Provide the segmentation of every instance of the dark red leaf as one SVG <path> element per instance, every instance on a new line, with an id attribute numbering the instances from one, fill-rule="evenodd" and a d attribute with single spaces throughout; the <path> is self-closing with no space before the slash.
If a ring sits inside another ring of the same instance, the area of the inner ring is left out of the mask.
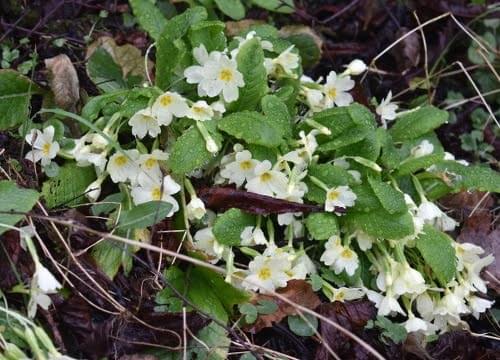
<path id="1" fill-rule="evenodd" d="M 216 211 L 224 211 L 231 208 L 237 208 L 253 214 L 264 215 L 301 212 L 306 213 L 315 212 L 319 212 L 323 210 L 322 206 L 297 203 L 271 197 L 228 187 L 213 187 L 211 188 L 203 188 L 198 191 L 198 195 L 205 204 L 206 207 Z M 340 212 L 345 211 L 345 209 L 340 208 L 335 211 Z"/>

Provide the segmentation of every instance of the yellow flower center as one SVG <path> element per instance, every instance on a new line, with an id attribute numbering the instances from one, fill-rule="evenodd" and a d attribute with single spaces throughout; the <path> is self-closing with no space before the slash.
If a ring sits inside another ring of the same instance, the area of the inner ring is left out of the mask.
<path id="1" fill-rule="evenodd" d="M 264 173 L 260 175 L 260 180 L 263 182 L 267 182 L 271 180 L 272 179 L 272 175 L 268 172 L 264 172 Z"/>
<path id="2" fill-rule="evenodd" d="M 337 200 L 340 194 L 340 192 L 336 190 L 334 190 L 329 192 L 327 198 L 332 201 Z"/>
<path id="3" fill-rule="evenodd" d="M 192 108 L 194 112 L 198 114 L 202 114 L 205 113 L 205 109 L 201 107 L 196 106 L 192 106 L 194 107 Z"/>
<path id="4" fill-rule="evenodd" d="M 169 106 L 173 101 L 173 100 L 172 96 L 168 95 L 163 95 L 160 100 L 160 104 L 165 107 Z"/>
<path id="5" fill-rule="evenodd" d="M 461 255 L 465 253 L 464 249 L 460 246 L 458 246 L 457 249 L 457 253 Z"/>
<path id="6" fill-rule="evenodd" d="M 240 168 L 243 170 L 248 170 L 252 169 L 252 162 L 249 160 L 245 160 L 241 162 L 240 163 Z"/>
<path id="7" fill-rule="evenodd" d="M 346 249 L 342 251 L 341 256 L 342 257 L 348 259 L 349 259 L 353 257 L 353 253 L 350 249 Z"/>
<path id="8" fill-rule="evenodd" d="M 51 144 L 49 143 L 45 143 L 42 148 L 42 153 L 47 156 L 49 155 L 51 148 Z"/>
<path id="9" fill-rule="evenodd" d="M 219 74 L 219 79 L 223 81 L 228 82 L 232 80 L 233 78 L 233 73 L 231 69 L 225 68 L 226 69 L 222 69 Z"/>
<path id="10" fill-rule="evenodd" d="M 114 161 L 117 166 L 121 167 L 127 164 L 128 160 L 126 156 L 122 155 L 120 155 L 116 157 Z"/>
<path id="11" fill-rule="evenodd" d="M 336 293 L 335 298 L 336 301 L 340 301 L 344 300 L 345 296 L 345 293 L 342 291 L 340 291 Z"/>
<path id="12" fill-rule="evenodd" d="M 144 166 L 148 169 L 149 169 L 153 168 L 157 163 L 157 160 L 153 158 L 149 158 L 144 162 Z"/>
<path id="13" fill-rule="evenodd" d="M 161 200 L 161 188 L 159 186 L 152 189 L 151 194 L 152 200 L 159 201 L 157 200 Z"/>
<path id="14" fill-rule="evenodd" d="M 337 94 L 337 89 L 333 87 L 328 89 L 327 93 L 330 98 L 336 98 Z"/>
<path id="15" fill-rule="evenodd" d="M 271 276 L 271 269 L 268 267 L 264 267 L 259 270 L 258 275 L 259 279 L 264 280 L 268 280 Z"/>

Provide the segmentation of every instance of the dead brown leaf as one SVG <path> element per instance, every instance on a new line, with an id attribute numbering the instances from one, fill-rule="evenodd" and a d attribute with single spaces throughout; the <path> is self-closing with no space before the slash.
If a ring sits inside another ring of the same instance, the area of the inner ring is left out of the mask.
<path id="1" fill-rule="evenodd" d="M 122 68 L 123 76 L 133 75 L 140 76 L 144 78 L 146 77 L 146 70 L 144 58 L 139 49 L 131 44 L 127 44 L 120 46 L 118 46 L 113 38 L 106 36 L 104 36 L 99 38 L 87 48 L 86 57 L 88 59 L 96 49 L 102 47 L 110 54 L 115 62 Z M 148 58 L 148 69 L 152 69 L 154 65 Z"/>
<path id="2" fill-rule="evenodd" d="M 396 58 L 398 66 L 401 71 L 405 71 L 409 69 L 418 65 L 420 61 L 420 54 L 421 50 L 420 35 L 415 32 L 405 38 L 401 41 L 393 48 L 392 53 L 395 58 Z M 407 28 L 403 27 L 395 33 L 395 39 L 398 39 L 406 34 L 410 31 Z"/>
<path id="3" fill-rule="evenodd" d="M 256 25 L 262 24 L 265 22 L 261 20 L 247 19 L 243 19 L 245 20 L 235 21 L 227 21 L 226 24 L 226 33 L 229 37 L 233 37 L 238 35 L 242 32 L 249 29 L 251 26 Z"/>
<path id="4" fill-rule="evenodd" d="M 274 323 L 278 323 L 288 315 L 296 315 L 298 312 L 296 307 L 272 295 L 258 294 L 250 301 L 255 304 L 260 300 L 270 300 L 275 302 L 278 306 L 278 310 L 272 314 L 262 315 L 259 316 L 255 323 L 248 327 L 248 331 L 252 333 L 257 333 L 264 328 L 268 327 L 272 327 Z M 321 304 L 319 297 L 314 292 L 310 284 L 303 280 L 290 280 L 286 287 L 276 291 L 278 293 L 293 302 L 310 309 L 314 309 Z"/>
<path id="5" fill-rule="evenodd" d="M 311 27 L 302 25 L 288 25 L 283 27 L 279 30 L 279 34 L 283 37 L 288 37 L 292 35 L 304 34 L 310 36 L 314 41 L 318 48 L 321 50 L 323 46 L 323 40 Z"/>
<path id="6" fill-rule="evenodd" d="M 54 95 L 54 100 L 57 106 L 66 110 L 72 111 L 75 110 L 75 106 L 79 100 L 79 79 L 76 70 L 69 57 L 65 54 L 61 54 L 51 58 L 45 59 L 45 65 L 48 71 L 50 87 Z"/>

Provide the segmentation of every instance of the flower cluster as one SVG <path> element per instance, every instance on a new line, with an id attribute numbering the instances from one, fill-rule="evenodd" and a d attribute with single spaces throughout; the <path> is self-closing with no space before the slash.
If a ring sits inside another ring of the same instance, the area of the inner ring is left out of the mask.
<path id="1" fill-rule="evenodd" d="M 366 297 L 375 304 L 380 316 L 403 316 L 406 330 L 434 334 L 466 325 L 460 318 L 468 313 L 477 316 L 493 305 L 486 297 L 486 284 L 480 277 L 481 270 L 493 260 L 477 245 L 456 242 L 448 234 L 460 225 L 435 202 L 442 194 L 461 189 L 454 187 L 469 166 L 445 152 L 432 130 L 443 122 L 443 110 L 435 109 L 437 119 L 420 129 L 420 124 L 410 124 L 411 134 L 402 134 L 401 127 L 415 119 L 426 122 L 430 112 L 426 107 L 400 111 L 391 91 L 379 102 L 373 98 L 372 110 L 354 102 L 355 79 L 369 69 L 362 60 L 354 60 L 338 72 L 332 71 L 323 79 L 314 80 L 304 75 L 298 49 L 294 44 L 250 31 L 230 43 L 183 45 L 182 59 L 170 73 L 172 80 L 168 87 L 146 87 L 148 91 L 145 101 L 98 118 L 96 128 L 73 140 L 75 146 L 69 150 L 59 145 L 60 137 L 53 126 L 31 130 L 25 140 L 33 148 L 26 155 L 27 159 L 46 167 L 59 155 L 81 167 L 93 167 L 97 176 L 85 192 L 90 201 L 98 202 L 104 182 L 123 195 L 125 211 L 154 200 L 171 204 L 167 217 L 172 217 L 186 250 L 193 250 L 211 263 L 226 268 L 228 282 L 245 290 L 269 293 L 286 286 L 291 279 L 308 281 L 332 301 L 346 301 Z M 245 197 L 229 204 L 237 208 L 221 211 L 227 204 L 212 205 L 198 192 L 201 187 L 224 187 Z M 34 275 L 43 296 L 61 286 L 40 267 Z M 253 207 L 245 202 L 259 201 L 259 211 L 245 211 Z M 252 50 L 259 63 L 249 62 L 248 49 Z M 263 211 L 266 201 L 275 204 L 273 211 Z M 435 259 L 432 252 L 441 252 L 446 259 Z M 120 211 L 111 214 L 119 219 Z M 425 116 L 416 116 L 423 110 Z"/>

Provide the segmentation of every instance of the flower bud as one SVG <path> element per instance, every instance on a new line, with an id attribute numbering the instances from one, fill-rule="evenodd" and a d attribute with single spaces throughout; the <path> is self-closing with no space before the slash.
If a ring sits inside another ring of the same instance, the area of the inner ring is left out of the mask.
<path id="1" fill-rule="evenodd" d="M 359 75 L 366 71 L 367 70 L 367 66 L 366 65 L 363 61 L 359 59 L 355 59 L 348 64 L 346 69 L 343 74 L 344 75 Z"/>

